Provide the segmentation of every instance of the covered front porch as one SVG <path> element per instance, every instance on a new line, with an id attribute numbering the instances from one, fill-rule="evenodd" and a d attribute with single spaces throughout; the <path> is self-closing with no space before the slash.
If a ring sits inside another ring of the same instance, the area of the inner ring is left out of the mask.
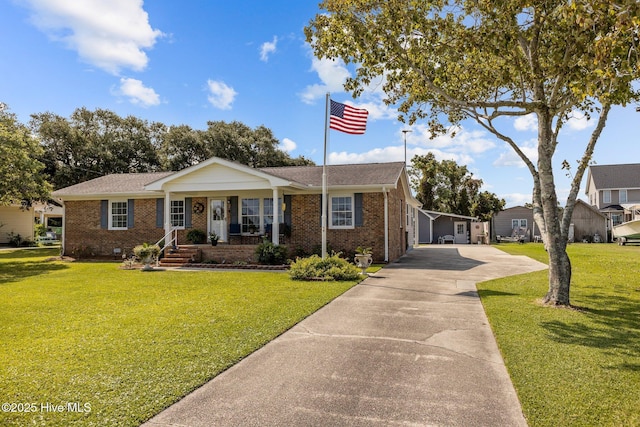
<path id="1" fill-rule="evenodd" d="M 257 245 L 266 238 L 278 245 L 290 231 L 291 222 L 290 206 L 291 196 L 284 194 L 294 192 L 300 185 L 243 165 L 216 158 L 214 158 L 146 185 L 145 189 L 156 192 L 161 198 L 157 199 L 156 212 L 157 226 L 164 228 L 166 235 L 173 229 L 178 228 L 178 244 L 197 243 L 207 243 L 207 240 L 215 239 L 220 245 Z M 195 229 L 200 230 L 209 238 L 202 242 L 187 241 L 188 232 Z"/>

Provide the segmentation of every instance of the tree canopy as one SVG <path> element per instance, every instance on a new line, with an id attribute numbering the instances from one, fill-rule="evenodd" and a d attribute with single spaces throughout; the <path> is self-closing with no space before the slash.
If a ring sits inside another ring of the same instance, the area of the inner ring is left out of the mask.
<path id="1" fill-rule="evenodd" d="M 447 160 L 437 161 L 432 152 L 422 156 L 413 156 L 410 172 L 412 185 L 416 192 L 416 197 L 422 204 L 423 209 L 476 217 L 484 221 L 488 221 L 494 213 L 503 209 L 505 205 L 505 199 L 500 199 L 493 193 L 479 190 L 483 183 L 480 179 L 473 178 L 473 174 L 463 165 L 458 165 L 454 160 Z"/>
<path id="2" fill-rule="evenodd" d="M 315 54 L 318 58 L 338 58 L 357 65 L 354 77 L 347 80 L 345 88 L 357 97 L 373 83 L 380 83 L 386 96 L 385 102 L 397 106 L 403 121 L 426 120 L 434 134 L 445 132 L 448 125 L 471 119 L 511 147 L 526 165 L 533 179 L 532 200 L 535 220 L 540 228 L 549 256 L 549 290 L 543 300 L 552 305 L 570 305 L 571 264 L 566 251 L 570 223 L 581 182 L 612 105 L 622 105 L 639 100 L 640 94 L 633 86 L 640 76 L 638 49 L 640 30 L 640 3 L 632 0 L 611 1 L 607 0 L 509 0 L 497 2 L 488 0 L 326 0 L 319 5 L 324 11 L 316 16 L 304 30 Z M 577 166 L 563 212 L 559 211 L 553 171 L 553 156 L 559 143 L 558 134 L 576 109 L 597 120 L 583 153 L 576 153 Z M 537 158 L 529 158 L 505 129 L 509 129 L 509 119 L 534 114 L 538 122 Z"/>
<path id="3" fill-rule="evenodd" d="M 5 105 L 0 103 L 0 205 L 23 204 L 38 200 L 46 200 L 50 194 L 51 188 L 45 179 L 43 173 L 44 165 L 35 158 L 43 151 L 38 142 L 30 133 L 28 128 L 17 121 L 15 115 L 6 110 Z"/>
<path id="4" fill-rule="evenodd" d="M 273 135 L 271 130 L 263 126 L 253 129 L 239 122 L 226 123 L 221 121 L 209 122 L 207 130 L 196 130 L 186 125 L 170 126 L 157 122 L 148 122 L 133 116 L 122 117 L 111 111 L 103 109 L 89 110 L 85 108 L 78 108 L 67 118 L 48 112 L 31 115 L 30 127 L 44 148 L 41 159 L 46 166 L 45 170 L 55 188 L 60 188 L 112 173 L 128 173 L 179 170 L 193 165 L 214 156 L 220 157 L 255 167 L 314 164 L 303 157 L 293 158 L 278 148 L 279 142 Z"/>

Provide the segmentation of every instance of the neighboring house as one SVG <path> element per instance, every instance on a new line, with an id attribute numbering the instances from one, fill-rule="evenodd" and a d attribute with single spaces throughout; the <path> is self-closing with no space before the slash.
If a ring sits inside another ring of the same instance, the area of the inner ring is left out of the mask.
<path id="1" fill-rule="evenodd" d="M 515 235 L 524 236 L 524 241 L 531 242 L 529 241 L 537 240 L 536 237 L 541 235 L 539 228 L 533 219 L 533 209 L 521 206 L 516 206 L 502 211 L 495 214 L 492 221 L 492 239 L 496 239 L 498 235 L 507 237 Z M 572 216 L 569 232 L 569 242 L 587 240 L 590 242 L 594 241 L 604 241 L 606 234 L 606 216 L 595 208 L 579 199 L 576 202 Z"/>
<path id="2" fill-rule="evenodd" d="M 448 240 L 448 236 L 453 236 L 453 243 L 460 244 L 466 244 L 471 243 L 471 223 L 478 220 L 474 217 L 419 209 L 418 213 L 419 223 L 419 243 L 442 243 L 444 238 L 447 237 L 447 243 L 452 243 Z"/>
<path id="3" fill-rule="evenodd" d="M 636 218 L 634 206 L 640 204 L 640 164 L 619 164 L 617 165 L 593 165 L 589 167 L 585 192 L 590 205 L 594 206 L 608 218 L 607 230 L 610 238 L 610 233 L 613 226 Z"/>
<path id="4" fill-rule="evenodd" d="M 33 204 L 33 208 L 35 223 L 40 224 L 45 224 L 46 230 L 55 233 L 59 239 L 62 234 L 62 224 L 63 210 L 61 206 L 51 202 L 45 203 L 37 202 Z"/>
<path id="5" fill-rule="evenodd" d="M 34 212 L 32 207 L 24 207 L 20 205 L 12 205 L 10 206 L 0 206 L 0 244 L 8 244 L 12 234 L 21 236 L 22 240 L 33 240 L 34 234 Z"/>
<path id="6" fill-rule="evenodd" d="M 601 212 L 595 207 L 590 205 L 582 200 L 578 199 L 575 205 L 571 221 L 571 228 L 569 232 L 569 240 L 579 242 L 585 240 L 592 242 L 604 242 L 607 235 L 607 218 L 605 214 Z"/>
<path id="7" fill-rule="evenodd" d="M 496 240 L 498 236 L 508 237 L 513 236 L 523 236 L 524 241 L 530 242 L 534 239 L 536 235 L 541 235 L 533 219 L 533 209 L 522 206 L 516 206 L 508 208 L 495 214 L 492 219 L 492 224 L 491 239 Z"/>
<path id="8" fill-rule="evenodd" d="M 215 157 L 178 172 L 109 175 L 55 191 L 52 195 L 64 203 L 63 245 L 65 253 L 83 250 L 95 255 L 110 255 L 122 252 L 129 253 L 134 246 L 144 242 L 155 243 L 174 227 L 178 227 L 178 243 L 185 244 L 187 230 L 196 228 L 208 233 L 215 232 L 223 244 L 216 247 L 227 262 L 237 258 L 251 256 L 264 235 L 269 235 L 273 242 L 286 244 L 292 253 L 311 253 L 321 246 L 322 166 L 301 166 L 257 169 Z M 411 194 L 404 162 L 327 166 L 328 196 L 328 219 L 327 236 L 328 248 L 352 252 L 358 246 L 371 247 L 377 261 L 393 261 L 405 253 L 417 240 L 416 211 L 420 204 Z"/>

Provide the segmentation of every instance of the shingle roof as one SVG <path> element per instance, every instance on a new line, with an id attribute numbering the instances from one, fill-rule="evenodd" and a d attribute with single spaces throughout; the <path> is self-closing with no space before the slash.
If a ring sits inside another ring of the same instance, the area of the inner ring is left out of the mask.
<path id="1" fill-rule="evenodd" d="M 54 197 L 73 195 L 74 196 L 101 194 L 114 194 L 121 193 L 125 194 L 132 193 L 141 193 L 145 191 L 144 186 L 147 184 L 175 173 L 176 172 L 158 172 L 154 173 L 111 174 L 61 189 L 53 192 Z"/>
<path id="2" fill-rule="evenodd" d="M 606 189 L 633 188 L 640 188 L 640 164 L 620 164 L 616 165 L 594 165 L 590 166 L 590 172 L 595 188 L 599 190 Z"/>
<path id="3" fill-rule="evenodd" d="M 98 178 L 52 192 L 54 197 L 142 193 L 146 192 L 145 185 L 169 176 L 176 172 L 158 172 L 154 173 L 112 174 Z M 391 163 L 380 163 L 341 165 L 327 165 L 327 178 L 329 186 L 396 186 L 404 165 L 403 161 Z M 263 172 L 281 178 L 288 181 L 312 187 L 322 187 L 322 166 L 294 166 L 292 167 L 278 167 L 257 169 Z"/>
<path id="4" fill-rule="evenodd" d="M 331 165 L 327 165 L 327 177 L 328 185 L 333 186 L 342 186 L 350 185 L 359 186 L 369 185 L 392 186 L 396 184 L 404 166 L 404 162 L 394 162 L 390 163 L 371 163 L 365 164 Z M 260 170 L 266 173 L 291 181 L 304 184 L 309 186 L 322 187 L 322 166 L 295 166 L 289 167 L 260 168 Z"/>

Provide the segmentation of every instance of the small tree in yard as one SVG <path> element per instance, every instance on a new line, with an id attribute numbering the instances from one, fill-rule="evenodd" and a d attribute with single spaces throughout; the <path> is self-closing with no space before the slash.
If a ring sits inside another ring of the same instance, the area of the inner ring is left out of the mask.
<path id="1" fill-rule="evenodd" d="M 582 179 L 612 106 L 638 101 L 640 94 L 633 86 L 640 76 L 638 49 L 640 29 L 640 3 L 630 0 L 535 0 L 531 1 L 509 0 L 497 2 L 490 0 L 326 0 L 319 6 L 329 12 L 317 15 L 304 31 L 318 58 L 339 58 L 358 65 L 355 77 L 348 80 L 345 86 L 356 97 L 372 82 L 382 80 L 387 104 L 399 105 L 399 110 L 410 123 L 423 119 L 427 119 L 434 135 L 446 131 L 446 122 L 456 125 L 470 118 L 513 148 L 533 176 L 533 215 L 541 231 L 549 256 L 549 289 L 543 302 L 554 305 L 570 305 L 571 264 L 566 249 L 570 222 Z M 582 154 L 576 153 L 577 164 L 564 210 L 559 209 L 552 164 L 560 130 L 576 110 L 598 119 Z M 538 121 L 537 163 L 527 157 L 514 140 L 499 127 L 508 118 L 520 117 L 533 113 Z"/>

